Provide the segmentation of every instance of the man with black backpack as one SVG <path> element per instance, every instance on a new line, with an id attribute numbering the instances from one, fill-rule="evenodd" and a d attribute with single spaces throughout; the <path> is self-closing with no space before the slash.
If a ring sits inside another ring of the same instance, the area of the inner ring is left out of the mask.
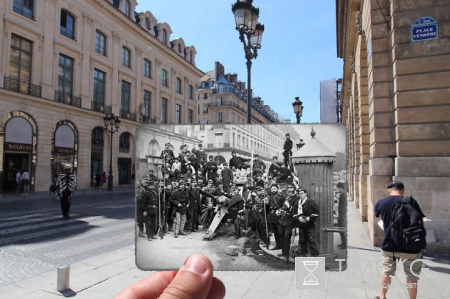
<path id="1" fill-rule="evenodd" d="M 425 234 L 425 229 L 423 226 L 423 218 L 425 217 L 418 203 L 411 197 L 404 197 L 404 184 L 398 181 L 392 181 L 387 186 L 389 196 L 377 202 L 374 208 L 374 217 L 381 217 L 383 224 L 384 238 L 380 247 L 383 261 L 382 264 L 383 268 L 381 282 L 381 295 L 374 298 L 377 299 L 386 299 L 386 295 L 391 279 L 395 274 L 397 261 L 402 264 L 407 277 L 406 284 L 410 299 L 416 299 L 417 295 L 417 284 L 422 265 L 422 249 L 426 247 Z"/>

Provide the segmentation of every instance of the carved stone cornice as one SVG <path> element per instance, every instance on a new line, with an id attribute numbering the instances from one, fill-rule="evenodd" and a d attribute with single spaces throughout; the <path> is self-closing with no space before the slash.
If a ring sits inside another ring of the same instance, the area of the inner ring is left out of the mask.
<path id="1" fill-rule="evenodd" d="M 120 35 L 118 33 L 114 32 L 112 32 L 113 41 L 117 43 L 119 43 L 121 39 Z"/>
<path id="2" fill-rule="evenodd" d="M 362 20 L 361 11 L 357 11 L 355 16 L 356 28 L 357 33 L 360 35 L 362 34 Z"/>
<path id="3" fill-rule="evenodd" d="M 83 12 L 82 15 L 83 19 L 85 23 L 92 26 L 93 24 L 93 18 L 89 15 L 87 13 Z"/>

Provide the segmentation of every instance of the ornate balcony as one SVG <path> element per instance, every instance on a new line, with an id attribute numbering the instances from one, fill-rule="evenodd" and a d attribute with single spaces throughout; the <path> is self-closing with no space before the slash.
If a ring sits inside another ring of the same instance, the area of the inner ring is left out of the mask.
<path id="1" fill-rule="evenodd" d="M 94 111 L 100 112 L 104 114 L 112 114 L 112 107 L 108 105 L 106 105 L 92 101 L 91 104 L 91 109 Z"/>
<path id="2" fill-rule="evenodd" d="M 120 116 L 121 118 L 130 120 L 135 121 L 137 120 L 137 116 L 136 113 L 132 113 L 129 111 L 125 111 L 127 110 L 120 109 Z"/>
<path id="3" fill-rule="evenodd" d="M 10 90 L 12 91 L 37 97 L 41 97 L 41 94 L 42 90 L 41 86 L 35 85 L 32 84 L 26 81 L 20 80 L 16 78 L 8 77 L 4 77 L 4 89 Z"/>
<path id="4" fill-rule="evenodd" d="M 67 93 L 60 91 L 56 90 L 58 91 L 55 91 L 55 101 L 69 105 L 70 105 L 81 108 L 81 97 L 76 97 L 69 93 Z"/>

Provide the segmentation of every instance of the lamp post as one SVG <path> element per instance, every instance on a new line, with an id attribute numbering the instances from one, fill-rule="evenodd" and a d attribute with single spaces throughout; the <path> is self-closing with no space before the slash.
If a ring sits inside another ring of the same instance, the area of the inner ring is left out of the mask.
<path id="1" fill-rule="evenodd" d="M 300 119 L 302 115 L 303 108 L 302 101 L 298 98 L 300 97 L 295 97 L 295 101 L 292 103 L 294 110 L 295 115 L 296 113 L 296 119 L 297 119 L 296 123 L 299 124 L 300 124 Z"/>
<path id="2" fill-rule="evenodd" d="M 239 33 L 239 38 L 242 43 L 243 42 L 247 68 L 248 83 L 247 90 L 248 88 L 247 97 L 247 123 L 251 124 L 251 102 L 252 98 L 251 81 L 251 71 L 252 59 L 257 57 L 257 50 L 261 48 L 261 43 L 264 26 L 258 22 L 259 13 L 259 9 L 254 7 L 252 4 L 253 0 L 237 0 L 235 4 L 232 5 L 232 11 L 235 17 L 236 29 Z"/>
<path id="3" fill-rule="evenodd" d="M 106 129 L 110 134 L 110 165 L 108 179 L 108 186 L 107 191 L 113 191 L 113 185 L 112 164 L 112 144 L 113 134 L 118 131 L 118 130 L 120 126 L 120 121 L 118 117 L 113 114 L 106 114 L 104 118 L 103 117 L 104 123 L 104 125 Z"/>

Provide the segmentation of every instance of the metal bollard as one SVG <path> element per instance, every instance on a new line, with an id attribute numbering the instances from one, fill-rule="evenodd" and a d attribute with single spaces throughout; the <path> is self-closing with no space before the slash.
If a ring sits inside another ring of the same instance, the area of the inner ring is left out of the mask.
<path id="1" fill-rule="evenodd" d="M 64 291 L 69 289 L 70 287 L 70 265 L 64 265 L 57 268 L 57 290 L 60 291 Z"/>

